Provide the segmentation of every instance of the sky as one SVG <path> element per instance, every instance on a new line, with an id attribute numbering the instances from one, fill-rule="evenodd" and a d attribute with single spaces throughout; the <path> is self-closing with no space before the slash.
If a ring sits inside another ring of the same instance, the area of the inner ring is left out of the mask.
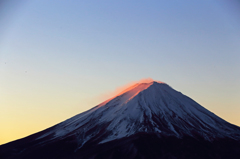
<path id="1" fill-rule="evenodd" d="M 176 90 L 188 96 L 212 112 L 231 123 L 240 126 L 240 2 L 236 0 L 229 1 L 225 0 L 184 0 L 180 1 L 176 0 L 169 1 L 163 0 L 134 0 L 130 1 L 124 0 L 118 1 L 104 0 L 100 1 L 94 0 L 83 1 L 67 0 L 40 0 L 0 0 L 0 145 L 29 135 L 47 128 L 89 109 L 109 98 L 118 88 L 142 79 L 149 78 L 167 83 Z"/>

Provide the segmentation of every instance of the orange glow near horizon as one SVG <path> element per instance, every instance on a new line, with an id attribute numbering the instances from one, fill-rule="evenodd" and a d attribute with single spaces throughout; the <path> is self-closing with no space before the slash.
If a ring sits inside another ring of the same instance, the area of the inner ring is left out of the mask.
<path id="1" fill-rule="evenodd" d="M 106 3 L 99 1 L 94 2 L 88 1 L 40 1 L 23 1 L 1 0 L 0 5 L 0 87 L 0 145 L 32 134 L 57 124 L 78 114 L 89 110 L 103 102 L 111 99 L 138 83 L 161 82 L 155 80 L 162 80 L 174 89 L 189 97 L 226 121 L 240 126 L 240 86 L 239 82 L 240 76 L 240 0 L 224 1 L 181 1 L 174 3 L 170 1 L 113 1 Z"/>

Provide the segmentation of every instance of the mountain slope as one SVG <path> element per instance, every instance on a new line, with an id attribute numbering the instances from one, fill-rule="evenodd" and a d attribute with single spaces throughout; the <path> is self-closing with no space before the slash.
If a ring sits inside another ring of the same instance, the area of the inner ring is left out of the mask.
<path id="1" fill-rule="evenodd" d="M 44 131 L 14 142 L 4 145 L 0 147 L 0 157 L 13 158 L 16 156 L 26 158 L 36 157 L 45 158 L 60 158 L 64 156 L 67 158 L 81 157 L 79 158 L 102 158 L 116 158 L 120 156 L 126 158 L 148 158 L 152 158 L 175 157 L 180 158 L 179 155 L 185 158 L 188 156 L 194 157 L 194 154 L 203 155 L 205 156 L 224 157 L 224 151 L 227 154 L 231 153 L 234 157 L 240 155 L 240 128 L 229 123 L 212 113 L 191 99 L 181 93 L 176 91 L 166 84 L 152 81 L 148 83 L 140 83 L 130 87 L 118 95 L 83 113 L 77 115 Z M 50 155 L 40 157 L 45 151 Z M 187 151 L 192 150 L 193 154 Z M 59 153 L 60 149 L 64 151 Z M 191 149 L 194 148 L 199 150 Z"/>

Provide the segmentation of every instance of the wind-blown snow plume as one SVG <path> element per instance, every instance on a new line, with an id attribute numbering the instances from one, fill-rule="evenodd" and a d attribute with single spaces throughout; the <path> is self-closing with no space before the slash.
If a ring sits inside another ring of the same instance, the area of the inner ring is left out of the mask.
<path id="1" fill-rule="evenodd" d="M 134 81 L 130 82 L 129 83 L 124 85 L 120 87 L 118 87 L 113 91 L 111 91 L 104 93 L 98 97 L 100 100 L 104 100 L 104 101 L 108 99 L 112 98 L 120 94 L 127 89 L 129 89 L 133 87 L 135 85 L 141 83 L 149 83 L 154 81 L 152 78 L 144 78 L 138 81 Z M 158 81 L 157 81 L 155 82 L 162 83 L 164 82 Z"/>

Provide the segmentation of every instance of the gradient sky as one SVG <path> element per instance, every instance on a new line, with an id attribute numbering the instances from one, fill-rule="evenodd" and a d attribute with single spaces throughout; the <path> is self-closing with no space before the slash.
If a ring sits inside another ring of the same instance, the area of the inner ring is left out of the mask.
<path id="1" fill-rule="evenodd" d="M 31 134 L 49 127 L 86 110 L 104 101 L 115 89 L 131 82 L 150 77 L 156 80 L 165 82 L 175 89 L 190 97 L 203 106 L 229 122 L 240 126 L 240 2 L 236 0 L 229 1 L 225 0 L 173 0 L 169 1 L 163 0 L 134 0 L 130 1 L 124 0 L 119 1 L 105 0 L 100 1 L 94 0 L 83 0 L 79 1 L 71 0 L 1 0 L 0 5 L 0 144 L 8 142 Z"/>

